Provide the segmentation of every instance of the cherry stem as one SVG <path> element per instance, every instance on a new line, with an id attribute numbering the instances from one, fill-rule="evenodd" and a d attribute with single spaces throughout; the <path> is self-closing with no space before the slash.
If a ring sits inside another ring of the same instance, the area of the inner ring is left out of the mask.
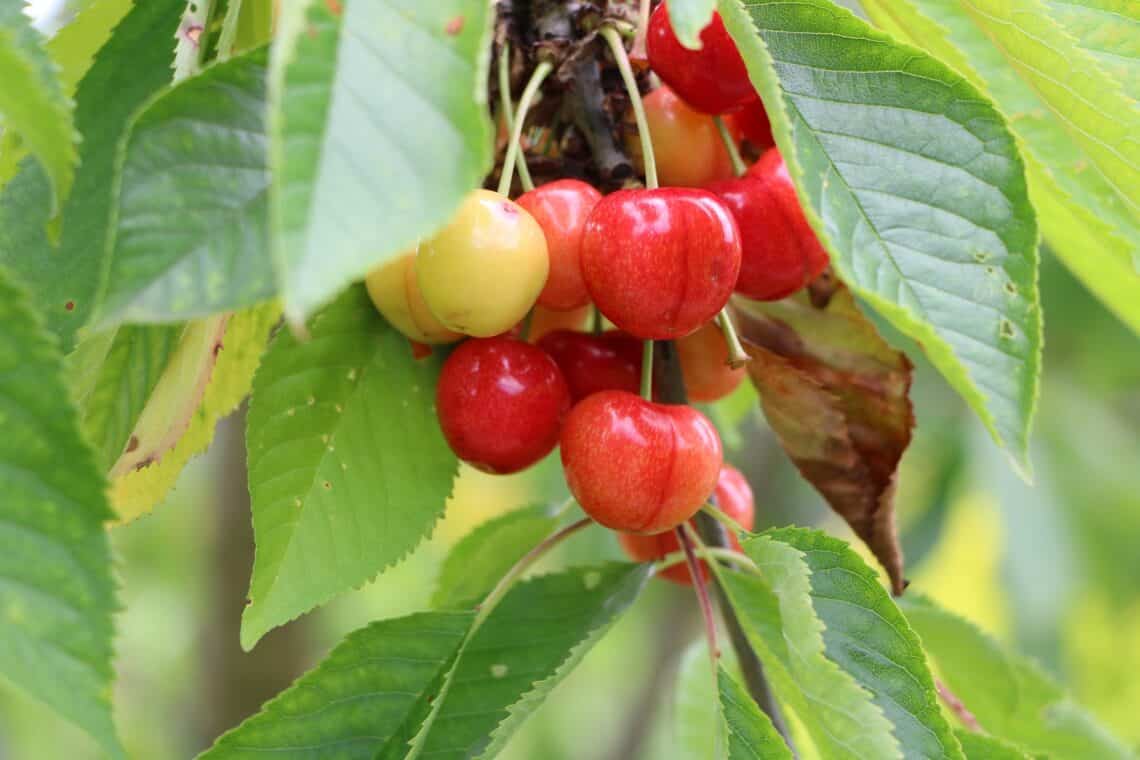
<path id="1" fill-rule="evenodd" d="M 727 305 L 717 315 L 717 322 L 720 327 L 728 348 L 728 365 L 734 369 L 738 369 L 745 366 L 751 359 L 744 349 L 742 345 L 731 318 Z"/>
<path id="2" fill-rule="evenodd" d="M 713 119 L 721 139 L 730 159 L 735 175 L 739 177 L 746 173 L 747 167 L 742 158 L 738 147 L 721 115 L 715 115 Z"/>
<path id="3" fill-rule="evenodd" d="M 760 570 L 750 558 L 733 549 L 713 546 L 698 546 L 694 549 L 698 557 L 707 560 L 711 558 L 739 566 L 752 573 L 760 574 Z M 679 550 L 666 555 L 654 563 L 655 573 L 659 573 L 672 567 L 686 562 L 686 556 L 683 550 Z"/>
<path id="4" fill-rule="evenodd" d="M 591 308 L 592 312 L 592 330 L 593 334 L 598 335 L 602 334 L 604 325 L 603 324 L 603 318 L 601 312 L 594 304 Z"/>
<path id="5" fill-rule="evenodd" d="M 509 70 L 511 48 L 509 44 L 504 42 L 498 58 L 498 82 L 499 86 L 501 110 L 508 133 L 514 130 L 514 106 L 511 99 Z M 526 192 L 535 188 L 523 153 L 520 149 L 516 163 L 521 183 Z"/>
<path id="6" fill-rule="evenodd" d="M 519 150 L 522 132 L 527 113 L 542 83 L 552 70 L 554 66 L 548 61 L 541 61 L 534 70 L 521 96 L 511 129 L 511 135 L 503 165 L 498 191 L 501 195 L 508 196 L 510 191 L 514 172 L 514 166 L 519 157 Z"/>
<path id="7" fill-rule="evenodd" d="M 709 502 L 702 507 L 701 511 L 711 516 L 727 528 L 737 534 L 751 534 L 745 529 L 735 520 L 717 506 Z"/>
<path id="8" fill-rule="evenodd" d="M 641 142 L 647 188 L 654 189 L 658 187 L 658 180 L 656 162 L 646 117 L 638 85 L 630 64 L 620 33 L 613 26 L 604 26 L 600 32 L 610 47 L 620 72 L 633 108 Z"/>
<path id="9" fill-rule="evenodd" d="M 571 509 L 577 504 L 575 497 L 571 495 L 558 506 L 551 515 L 552 518 L 559 518 Z"/>
<path id="10" fill-rule="evenodd" d="M 699 537 L 687 523 L 683 523 L 674 530 L 686 557 L 686 561 L 704 621 L 711 666 L 711 673 L 714 683 L 714 693 L 716 693 L 718 662 L 720 654 L 717 642 L 716 623 L 705 575 L 694 550 L 694 544 L 701 544 Z"/>
<path id="11" fill-rule="evenodd" d="M 646 43 L 651 6 L 651 0 L 640 0 L 638 16 L 637 28 L 631 50 L 635 56 L 641 59 L 647 58 Z"/>
<path id="12" fill-rule="evenodd" d="M 653 364 L 654 358 L 654 344 L 653 340 L 644 340 L 643 345 L 640 390 L 640 394 L 646 401 L 652 401 Z"/>
<path id="13" fill-rule="evenodd" d="M 586 517 L 553 533 L 531 549 L 506 572 L 491 591 L 477 607 L 478 613 L 472 625 L 472 632 L 478 628 L 519 578 L 540 558 L 570 536 L 593 522 L 590 518 Z"/>
<path id="14" fill-rule="evenodd" d="M 529 336 L 534 315 L 534 309 L 532 308 L 523 319 L 519 331 L 518 339 L 522 342 L 527 342 Z"/>

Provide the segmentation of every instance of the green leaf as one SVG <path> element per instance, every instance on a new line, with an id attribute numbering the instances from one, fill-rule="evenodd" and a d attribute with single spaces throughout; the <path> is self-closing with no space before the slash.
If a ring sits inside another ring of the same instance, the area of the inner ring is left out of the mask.
<path id="1" fill-rule="evenodd" d="M 532 548 L 553 531 L 559 522 L 547 505 L 535 505 L 506 513 L 486 521 L 457 542 L 443 563 L 431 603 L 434 608 L 455 607 L 472 600 L 491 590 L 499 579 Z"/>
<path id="2" fill-rule="evenodd" d="M 266 345 L 270 330 L 280 320 L 280 308 L 273 302 L 202 322 L 221 326 L 221 333 L 205 331 L 205 341 L 197 343 L 198 358 L 206 364 L 197 364 L 191 356 L 188 365 L 192 367 L 213 367 L 205 379 L 204 389 L 175 381 L 175 400 L 180 392 L 196 402 L 182 405 L 177 430 L 183 431 L 168 442 L 173 445 L 156 458 L 138 459 L 140 447 L 129 453 L 136 455 L 133 466 L 116 474 L 112 484 L 112 503 L 121 521 L 129 521 L 149 512 L 166 497 L 180 473 L 190 459 L 205 450 L 213 439 L 216 422 L 234 411 L 249 392 L 254 374 Z M 192 322 L 181 338 L 182 345 L 201 338 L 200 326 Z M 143 410 L 170 403 L 155 390 Z M 183 372 L 172 357 L 164 371 L 164 377 Z M 151 414 L 160 424 L 166 417 L 157 411 Z M 141 414 L 136 429 L 143 421 Z"/>
<path id="3" fill-rule="evenodd" d="M 685 47 L 692 49 L 700 49 L 702 45 L 698 36 L 711 21 L 716 8 L 717 0 L 669 0 L 667 7 L 670 24 L 680 43 Z"/>
<path id="4" fill-rule="evenodd" d="M 17 133 L 38 159 L 47 175 L 52 189 L 51 211 L 53 218 L 57 216 L 70 191 L 78 155 L 75 144 L 77 136 L 72 120 L 72 103 L 63 90 L 55 67 L 30 19 L 23 12 L 23 3 L 7 2 L 0 5 L 0 80 L 4 81 L 4 87 L 0 89 L 0 116 L 5 132 Z"/>
<path id="5" fill-rule="evenodd" d="M 1044 0 L 1048 13 L 1076 42 L 1078 46 L 1089 53 L 1103 71 L 1120 85 L 1121 94 L 1134 101 L 1140 94 L 1140 7 L 1129 0 Z"/>
<path id="6" fill-rule="evenodd" d="M 728 727 L 723 718 L 722 710 L 717 707 L 718 695 L 714 688 L 714 678 L 707 643 L 703 640 L 699 640 L 688 647 L 681 657 L 673 695 L 673 702 L 671 714 L 672 748 L 671 760 L 708 760 L 713 757 L 722 760 L 726 757 Z"/>
<path id="7" fill-rule="evenodd" d="M 934 662 L 943 680 L 987 732 L 1015 743 L 1031 754 L 1048 756 L 1054 760 L 1121 759 L 1134 757 L 1130 751 L 1096 723 L 1066 695 L 1060 686 L 1029 660 L 1005 651 L 991 638 L 963 619 L 936 606 L 931 600 L 909 593 L 899 603 L 911 625 L 921 637 L 925 650 Z"/>
<path id="8" fill-rule="evenodd" d="M 54 337 L 45 330 L 30 307 L 29 299 L 0 271 L 0 419 L 4 433 L 0 445 L 0 547 L 0 673 L 93 736 L 108 755 L 123 757 L 111 718 L 113 612 L 116 606 L 109 545 L 103 522 L 111 517 L 104 492 L 105 482 L 84 439 L 63 378 L 63 366 Z"/>
<path id="9" fill-rule="evenodd" d="M 350 759 L 410 757 L 408 742 L 417 736 L 424 757 L 489 757 L 634 599 L 648 577 L 642 566 L 612 564 L 535 578 L 515 586 L 481 624 L 472 611 L 429 612 L 373 624 L 349 636 L 327 660 L 265 706 L 262 711 L 219 739 L 203 758 Z"/>
<path id="10" fill-rule="evenodd" d="M 764 536 L 745 542 L 745 551 L 757 564 L 763 576 L 726 570 L 721 573 L 725 590 L 781 701 L 793 710 L 823 757 L 860 759 L 900 757 L 901 747 L 892 734 L 892 727 L 872 696 L 825 654 L 824 625 L 812 605 L 810 570 L 804 555 L 791 546 Z"/>
<path id="11" fill-rule="evenodd" d="M 263 48 L 211 67 L 152 98 L 128 125 L 121 153 L 121 169 L 116 186 L 115 223 L 93 321 L 103 324 L 119 320 L 148 322 L 181 320 L 249 306 L 272 296 L 275 285 L 267 247 L 267 194 L 269 182 L 265 140 L 265 81 L 267 50 Z"/>
<path id="12" fill-rule="evenodd" d="M 1028 436 L 1037 395 L 1041 342 L 1041 321 L 1037 290 L 1037 232 L 1017 145 L 998 111 L 966 80 L 935 59 L 893 40 L 827 0 L 788 3 L 777 0 L 721 0 L 720 13 L 737 43 L 769 113 L 775 135 L 808 216 L 844 282 L 901 330 L 921 343 L 933 364 L 974 408 L 997 441 L 1008 449 L 1022 471 L 1028 471 Z"/>
<path id="13" fill-rule="evenodd" d="M 91 370 L 92 387 L 82 400 L 80 405 L 85 433 L 95 446 L 97 463 L 102 471 L 107 472 L 123 452 L 129 436 L 177 346 L 182 333 L 182 325 L 144 326 L 124 326 L 115 331 L 109 347 L 99 366 Z"/>
<path id="14" fill-rule="evenodd" d="M 1127 57 L 1135 55 L 1135 7 L 1128 11 L 1112 0 L 1046 4 L 1036 0 L 1016 0 L 1006 3 L 989 0 L 967 4 L 949 0 L 870 0 L 863 5 L 872 18 L 898 38 L 919 46 L 945 61 L 995 101 L 1008 118 L 1025 155 L 1030 192 L 1046 241 L 1079 279 L 1135 331 L 1140 332 L 1140 218 L 1136 215 L 1140 182 L 1137 178 L 1139 115 L 1125 82 L 1114 83 L 1103 60 L 1086 48 L 1114 47 L 1110 40 L 1120 41 L 1125 58 L 1114 58 L 1132 72 L 1140 71 Z M 1050 19 L 1050 14 L 1065 25 L 1064 31 Z"/>
<path id="15" fill-rule="evenodd" d="M 1029 756 L 1018 749 L 996 738 L 960 729 L 954 732 L 963 749 L 967 760 L 1030 760 Z"/>
<path id="16" fill-rule="evenodd" d="M 218 739 L 211 749 L 201 755 L 201 760 L 239 760 L 243 758 L 274 757 L 282 760 L 327 758 L 371 760 L 384 738 L 409 730 L 408 722 L 417 706 L 437 693 L 474 618 L 474 611 L 421 612 L 407 617 L 376 622 L 349 635 L 319 665 L 265 705 L 256 714 Z"/>
<path id="17" fill-rule="evenodd" d="M 728 760 L 791 760 L 793 756 L 783 739 L 776 730 L 769 717 L 760 710 L 756 703 L 740 684 L 721 667 L 718 672 L 718 681 L 721 709 L 728 728 Z"/>
<path id="18" fill-rule="evenodd" d="M 612 563 L 536 578 L 513 589 L 471 638 L 462 653 L 443 698 L 434 704 L 434 711 L 407 757 L 411 760 L 422 756 L 445 760 L 484 759 L 494 757 L 526 718 L 535 711 L 554 687 L 571 671 L 639 594 L 649 576 L 649 566 Z M 377 757 L 388 760 L 404 756 L 405 746 L 389 743 Z"/>
<path id="19" fill-rule="evenodd" d="M 154 92 L 169 82 L 173 35 L 185 5 L 184 0 L 149 0 L 136 5 L 114 30 L 77 88 L 75 124 L 83 139 L 79 147 L 80 162 L 71 193 L 63 209 L 63 227 L 58 249 L 49 244 L 44 228 L 50 214 L 50 189 L 45 175 L 36 164 L 26 162 L 0 198 L 0 262 L 13 270 L 27 286 L 48 327 L 59 336 L 65 353 L 73 347 L 75 332 L 89 317 L 105 252 L 116 145 L 132 113 Z"/>
<path id="20" fill-rule="evenodd" d="M 441 359 L 414 360 L 408 341 L 379 316 L 362 287 L 353 287 L 311 321 L 311 337 L 302 343 L 285 330 L 273 342 L 256 377 L 248 419 L 249 474 L 256 548 L 249 603 L 242 616 L 242 646 L 251 648 L 265 632 L 362 583 L 407 554 L 430 533 L 443 511 L 458 464 L 442 435 L 435 413 L 434 392 Z"/>
<path id="21" fill-rule="evenodd" d="M 270 193 L 271 244 L 287 319 L 297 324 L 350 283 L 446 223 L 463 197 L 481 183 L 491 164 L 491 134 L 485 99 L 488 63 L 490 5 L 484 0 L 384 0 L 345 2 L 343 15 L 334 15 L 324 0 L 306 0 L 283 5 L 271 62 L 269 87 L 270 161 L 275 170 Z"/>
<path id="22" fill-rule="evenodd" d="M 818 531 L 796 528 L 786 528 L 765 534 L 799 550 L 810 571 L 811 603 L 822 626 L 826 655 L 873 695 L 875 703 L 891 723 L 905 757 L 962 758 L 961 750 L 940 708 L 934 682 L 918 637 L 879 581 L 877 574 L 844 542 Z"/>

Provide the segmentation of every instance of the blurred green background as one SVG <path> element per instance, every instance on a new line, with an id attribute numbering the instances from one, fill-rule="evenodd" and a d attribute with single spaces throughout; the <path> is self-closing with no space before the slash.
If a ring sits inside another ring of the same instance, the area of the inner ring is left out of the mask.
<path id="1" fill-rule="evenodd" d="M 1034 446 L 1035 486 L 1021 482 L 963 404 L 900 335 L 886 334 L 918 364 L 914 392 L 919 428 L 903 463 L 898 506 L 910 577 L 916 587 L 1042 663 L 1114 731 L 1132 745 L 1140 744 L 1140 470 L 1140 343 L 1046 254 L 1042 274 L 1046 334 L 1045 371 Z M 496 478 L 465 471 L 447 514 L 431 541 L 379 580 L 268 636 L 250 656 L 238 648 L 238 625 L 253 557 L 238 420 L 224 422 L 210 452 L 187 469 L 170 500 L 151 516 L 113 531 L 123 601 L 117 645 L 116 720 L 132 757 L 160 760 L 190 757 L 313 664 L 347 632 L 372 620 L 426 608 L 440 561 L 452 543 L 478 523 L 501 511 L 565 494 L 553 461 L 526 477 Z M 675 673 L 680 654 L 701 632 L 691 591 L 654 580 L 646 594 L 524 727 L 504 756 L 511 758 L 606 760 L 671 757 Z M 759 526 L 811 523 L 850 536 L 785 458 L 758 413 L 750 414 L 728 454 L 755 485 Z M 0 760 L 97 757 L 93 743 L 45 709 L 0 683 Z M 572 539 L 550 563 L 581 562 L 619 555 L 612 535 L 592 528 Z"/>

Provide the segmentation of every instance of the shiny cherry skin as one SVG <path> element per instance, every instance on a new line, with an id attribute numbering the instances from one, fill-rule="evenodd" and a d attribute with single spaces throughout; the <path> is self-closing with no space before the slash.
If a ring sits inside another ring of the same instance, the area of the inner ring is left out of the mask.
<path id="1" fill-rule="evenodd" d="M 713 402 L 733 392 L 741 383 L 746 373 L 743 368 L 733 369 L 728 363 L 729 353 L 727 343 L 719 326 L 714 322 L 710 322 L 690 335 L 677 340 L 676 344 L 679 355 L 685 388 L 690 401 L 703 402 Z"/>
<path id="2" fill-rule="evenodd" d="M 414 268 L 414 252 L 409 252 L 383 264 L 368 274 L 365 280 L 366 289 L 373 303 L 382 316 L 401 333 L 413 341 L 424 344 L 450 343 L 458 340 L 464 336 L 447 329 L 429 310 L 420 291 Z"/>
<path id="3" fill-rule="evenodd" d="M 742 473 L 731 465 L 725 465 L 721 470 L 714 493 L 720 509 L 749 532 L 753 529 L 755 516 L 753 493 Z M 674 531 L 649 536 L 621 532 L 618 536 L 620 545 L 631 559 L 639 562 L 654 561 L 682 549 Z M 664 578 L 680 585 L 692 585 L 692 579 L 687 563 L 670 566 L 659 575 Z M 729 543 L 737 552 L 742 550 L 737 536 L 730 533 Z M 706 563 L 702 560 L 700 564 L 703 577 L 707 580 L 709 571 Z"/>
<path id="4" fill-rule="evenodd" d="M 701 187 L 710 182 L 733 177 L 733 169 L 730 159 L 712 118 L 691 108 L 667 86 L 660 86 L 643 99 L 647 122 L 655 153 L 659 181 L 663 186 Z M 627 148 L 631 154 L 640 158 L 641 144 L 635 133 L 627 141 Z"/>
<path id="5" fill-rule="evenodd" d="M 528 211 L 498 193 L 479 189 L 468 194 L 450 222 L 432 238 L 422 243 L 415 262 L 417 278 L 425 303 L 438 320 L 449 330 L 477 337 L 490 337 L 508 331 L 527 314 L 545 285 L 549 270 L 549 258 L 543 230 Z"/>
<path id="6" fill-rule="evenodd" d="M 508 474 L 527 468 L 547 455 L 557 443 L 563 419 L 570 406 L 569 392 L 560 370 L 553 360 L 541 349 L 513 338 L 501 337 L 468 340 L 458 346 L 444 362 L 438 382 L 436 398 L 437 413 L 444 436 L 457 456 L 478 469 L 491 473 Z"/>
<path id="7" fill-rule="evenodd" d="M 726 303 L 738 278 L 741 252 L 740 237 L 731 212 L 712 194 L 702 189 L 663 188 L 644 190 L 621 190 L 605 196 L 588 219 L 582 247 L 582 273 L 592 299 L 604 316 L 621 329 L 641 339 L 673 339 L 687 335 L 714 317 Z"/>
<path id="8" fill-rule="evenodd" d="M 743 255 L 736 291 L 747 297 L 763 301 L 780 299 L 795 293 L 821 274 L 828 265 L 829 258 L 804 215 L 786 166 L 776 148 L 767 151 L 744 177 L 708 185 L 709 189 L 718 195 L 731 210 L 738 223 L 742 240 Z"/>
<path id="9" fill-rule="evenodd" d="M 725 116 L 725 121 L 731 132 L 738 140 L 746 140 L 758 152 L 762 152 L 775 145 L 770 122 L 763 104 L 758 98 L 737 110 Z"/>
<path id="10" fill-rule="evenodd" d="M 650 65 L 660 78 L 693 108 L 708 114 L 724 113 L 747 103 L 757 97 L 742 59 L 718 12 L 714 13 L 711 23 L 700 33 L 701 49 L 690 50 L 681 45 L 672 28 L 668 16 L 667 3 L 661 3 L 650 16 L 646 42 Z"/>
<path id="11" fill-rule="evenodd" d="M 567 330 L 557 330 L 546 335 L 536 344 L 548 353 L 560 367 L 568 385 L 572 402 L 575 403 L 595 393 L 605 390 L 621 390 L 635 394 L 639 391 L 642 360 L 642 342 L 626 333 L 611 330 L 598 335 Z"/>
<path id="12" fill-rule="evenodd" d="M 722 445 L 717 431 L 705 416 L 690 406 L 657 404 L 625 391 L 604 391 L 591 395 L 574 406 L 564 422 L 561 437 L 561 458 L 568 486 L 583 510 L 595 521 L 614 530 L 651 535 L 669 530 L 693 516 L 712 494 L 722 463 Z"/>
<path id="13" fill-rule="evenodd" d="M 533 216 L 543 230 L 547 244 L 550 266 L 547 281 L 537 300 L 539 305 L 552 310 L 569 311 L 589 304 L 589 296 L 581 276 L 580 257 L 581 242 L 586 219 L 602 196 L 593 186 L 576 179 L 562 179 L 543 185 L 523 194 L 515 201 Z"/>

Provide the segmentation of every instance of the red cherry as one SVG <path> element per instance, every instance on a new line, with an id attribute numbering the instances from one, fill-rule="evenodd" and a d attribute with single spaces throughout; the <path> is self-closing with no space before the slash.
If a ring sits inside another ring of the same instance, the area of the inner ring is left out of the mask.
<path id="1" fill-rule="evenodd" d="M 536 303 L 550 309 L 565 311 L 588 305 L 589 297 L 582 279 L 580 265 L 580 250 L 585 220 L 602 196 L 600 192 L 587 183 L 573 179 L 563 179 L 543 185 L 525 193 L 516 200 L 518 204 L 531 213 L 542 228 L 546 239 L 550 263 L 549 276 Z"/>
<path id="2" fill-rule="evenodd" d="M 665 186 L 700 187 L 712 181 L 731 178 L 734 173 L 731 161 L 712 117 L 692 109 L 667 86 L 660 86 L 643 99 L 650 135 L 654 149 L 659 180 Z M 631 154 L 640 157 L 641 143 L 634 132 L 626 143 Z"/>
<path id="3" fill-rule="evenodd" d="M 731 210 L 739 226 L 743 245 L 743 255 L 736 291 L 755 300 L 779 300 L 799 290 L 824 271 L 830 260 L 803 213 L 785 164 L 776 148 L 772 148 L 741 178 L 711 184 L 708 189 L 717 194 Z"/>
<path id="4" fill-rule="evenodd" d="M 436 400 L 438 418 L 445 437 L 457 456 L 480 470 L 493 473 L 506 474 L 524 469 L 547 455 L 557 443 L 562 420 L 570 405 L 569 392 L 561 373 L 554 361 L 541 349 L 509 337 L 465 340 L 445 361 L 438 382 Z"/>
<path id="5" fill-rule="evenodd" d="M 703 505 L 713 491 L 722 462 L 722 446 L 715 428 L 701 413 L 689 406 L 656 404 L 624 391 L 600 391 L 579 402 L 566 417 L 561 436 L 561 459 L 569 488 L 589 517 L 610 529 L 650 535 L 671 529 L 692 516 Z"/>
<path id="6" fill-rule="evenodd" d="M 722 469 L 714 492 L 720 509 L 747 530 L 752 531 L 755 517 L 753 494 L 744 476 L 734 467 L 725 465 Z M 648 536 L 621 532 L 618 537 L 620 544 L 630 558 L 638 562 L 653 561 L 680 550 L 680 544 L 674 531 Z M 663 571 L 661 577 L 682 585 L 691 585 L 692 579 L 687 564 L 677 564 Z M 730 533 L 729 540 L 731 548 L 741 552 L 741 546 L 736 535 Z M 707 579 L 709 571 L 705 562 L 701 560 L 702 575 Z"/>
<path id="7" fill-rule="evenodd" d="M 692 334 L 676 341 L 686 391 L 690 401 L 709 402 L 715 401 L 733 392 L 742 381 L 746 373 L 743 368 L 735 369 L 728 364 L 729 354 L 728 346 L 720 327 L 714 322 L 710 322 Z"/>
<path id="8" fill-rule="evenodd" d="M 579 330 L 584 329 L 591 312 L 589 305 L 566 311 L 559 311 L 537 306 L 532 310 L 527 342 L 535 344 L 545 335 L 556 330 Z"/>
<path id="9" fill-rule="evenodd" d="M 738 277 L 740 262 L 740 236 L 731 213 L 713 194 L 701 189 L 661 188 L 645 190 L 621 190 L 602 198 L 587 221 L 582 247 L 582 273 L 593 302 L 615 326 L 642 339 L 671 339 L 687 335 L 714 317 L 726 303 Z"/>
<path id="10" fill-rule="evenodd" d="M 566 380 L 573 404 L 602 390 L 621 390 L 636 394 L 639 390 L 642 359 L 642 342 L 630 335 L 617 331 L 607 331 L 599 335 L 565 330 L 557 330 L 546 335 L 536 344 L 548 353 L 558 365 Z"/>
<path id="11" fill-rule="evenodd" d="M 726 124 L 738 140 L 747 140 L 758 151 L 763 151 L 775 145 L 770 122 L 762 101 L 758 98 L 736 111 L 725 116 Z"/>
<path id="12" fill-rule="evenodd" d="M 648 57 L 652 68 L 662 80 L 695 109 L 710 114 L 720 114 L 742 105 L 757 97 L 744 63 L 719 14 L 714 12 L 712 21 L 700 34 L 701 50 L 690 50 L 682 46 L 674 33 L 668 18 L 667 3 L 662 3 L 651 13 L 646 40 Z"/>

